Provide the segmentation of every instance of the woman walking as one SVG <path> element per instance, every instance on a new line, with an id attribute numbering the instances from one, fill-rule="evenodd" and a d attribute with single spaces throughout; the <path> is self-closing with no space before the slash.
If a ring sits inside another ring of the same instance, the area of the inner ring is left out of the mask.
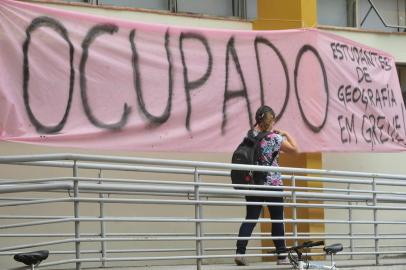
<path id="1" fill-rule="evenodd" d="M 268 106 L 261 106 L 256 112 L 255 118 L 256 122 L 252 131 L 255 137 L 261 132 L 270 132 L 260 143 L 260 155 L 258 161 L 259 165 L 278 167 L 278 157 L 280 152 L 291 153 L 296 153 L 298 149 L 296 142 L 287 132 L 281 130 L 273 129 L 273 125 L 275 121 L 275 112 Z M 247 265 L 246 258 L 240 255 L 245 254 L 248 240 L 238 240 L 236 244 L 236 252 L 235 263 L 238 265 Z M 264 176 L 264 185 L 269 186 L 282 186 L 281 172 L 267 172 Z M 246 219 L 253 220 L 258 220 L 262 209 L 262 205 L 246 205 Z M 240 227 L 238 237 L 250 237 L 257 222 L 243 222 Z M 246 202 L 268 202 L 283 203 L 283 197 L 266 197 L 246 196 Z M 268 205 L 269 212 L 273 220 L 283 220 L 283 206 L 279 205 Z M 284 237 L 284 224 L 279 222 L 274 222 L 272 225 L 272 237 Z M 285 242 L 282 238 L 273 240 L 276 249 L 285 248 Z M 278 256 L 277 263 L 280 265 L 289 263 L 286 257 L 282 256 Z M 275 191 L 281 191 L 281 189 L 275 189 Z"/>

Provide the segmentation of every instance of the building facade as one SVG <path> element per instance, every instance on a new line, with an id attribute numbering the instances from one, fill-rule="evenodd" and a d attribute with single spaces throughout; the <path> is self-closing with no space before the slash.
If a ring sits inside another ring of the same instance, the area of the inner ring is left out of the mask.
<path id="1" fill-rule="evenodd" d="M 292 28 L 315 27 L 390 53 L 395 57 L 399 79 L 404 99 L 406 99 L 406 51 L 403 46 L 406 42 L 406 0 L 291 0 L 287 1 L 273 0 L 119 0 L 77 0 L 75 1 L 29 1 L 44 5 L 69 10 L 142 22 L 193 27 L 200 27 L 222 29 L 257 30 L 288 29 Z M 403 163 L 406 153 L 307 153 L 298 155 L 283 156 L 281 162 L 282 166 L 287 166 L 308 168 L 376 172 L 399 174 L 406 174 L 406 168 Z M 230 162 L 231 153 L 217 154 L 203 153 L 140 153 L 117 152 L 108 154 L 118 155 L 207 161 L 216 162 Z M 51 148 L 4 142 L 0 144 L 0 155 L 6 155 L 36 153 L 75 152 L 89 153 L 85 150 Z M 321 209 L 309 212 L 305 209 L 301 210 L 310 218 L 322 218 L 329 215 Z M 303 229 L 312 232 L 318 232 L 333 229 L 313 225 Z M 3 170 L 0 178 L 15 177 L 16 172 Z M 24 174 L 31 174 L 21 170 L 19 177 L 24 178 Z M 104 153 L 95 151 L 96 154 Z"/>

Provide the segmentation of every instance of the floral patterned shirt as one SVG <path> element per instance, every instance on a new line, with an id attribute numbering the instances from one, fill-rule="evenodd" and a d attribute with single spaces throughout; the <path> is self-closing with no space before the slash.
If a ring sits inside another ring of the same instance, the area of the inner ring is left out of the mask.
<path id="1" fill-rule="evenodd" d="M 260 143 L 261 153 L 259 159 L 259 165 L 262 165 L 278 167 L 279 166 L 278 161 L 279 153 L 283 139 L 281 135 L 277 133 L 269 133 Z M 280 172 L 268 172 L 266 176 L 265 185 L 278 186 L 283 185 Z M 271 165 L 272 156 L 274 152 L 277 153 Z M 259 132 L 254 129 L 254 135 L 257 136 Z"/>

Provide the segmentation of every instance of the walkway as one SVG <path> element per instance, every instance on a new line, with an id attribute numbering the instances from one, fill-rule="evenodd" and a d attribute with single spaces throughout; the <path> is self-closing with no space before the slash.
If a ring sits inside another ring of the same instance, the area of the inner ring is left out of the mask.
<path id="1" fill-rule="evenodd" d="M 406 270 L 406 258 L 399 259 L 381 259 L 382 265 L 378 266 L 373 266 L 374 260 L 348 260 L 340 261 L 336 262 L 340 269 L 351 270 Z M 229 264 L 203 265 L 201 270 L 264 270 L 291 269 L 291 266 L 278 266 L 272 262 L 267 263 L 251 263 L 247 266 L 237 266 L 233 264 Z M 150 266 L 147 265 L 143 266 L 135 267 L 133 266 L 111 267 L 102 268 L 98 267 L 94 268 L 83 267 L 82 270 L 98 270 L 102 269 L 111 270 L 177 270 L 196 270 L 196 265 L 192 265 L 156 266 Z M 75 270 L 74 266 L 67 268 L 64 265 L 63 269 L 67 270 Z M 44 268 L 42 269 L 51 270 L 62 269 L 62 268 Z M 328 260 L 322 263 L 328 263 Z"/>

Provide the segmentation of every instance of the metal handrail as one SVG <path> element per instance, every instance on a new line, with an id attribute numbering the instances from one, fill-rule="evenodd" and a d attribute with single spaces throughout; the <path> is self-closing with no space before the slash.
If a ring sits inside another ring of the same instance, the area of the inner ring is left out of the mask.
<path id="1" fill-rule="evenodd" d="M 120 261 L 135 262 L 139 261 L 186 260 L 195 260 L 197 269 L 202 269 L 203 260 L 234 258 L 232 243 L 238 239 L 247 239 L 258 241 L 284 239 L 296 242 L 317 239 L 332 241 L 343 240 L 345 249 L 340 256 L 372 256 L 378 265 L 386 255 L 406 254 L 406 234 L 390 230 L 384 231 L 385 226 L 404 226 L 406 222 L 401 215 L 390 218 L 379 216 L 377 212 L 406 210 L 406 191 L 401 190 L 406 184 L 406 175 L 293 168 L 279 168 L 221 163 L 143 158 L 71 154 L 0 156 L 0 165 L 46 168 L 53 167 L 72 170 L 72 177 L 49 177 L 11 180 L 3 178 L 0 182 L 0 220 L 9 222 L 0 226 L 0 239 L 30 239 L 22 245 L 19 240 L 11 245 L 0 246 L 0 261 L 22 250 L 43 247 L 51 248 L 51 254 L 65 255 L 62 259 L 46 262 L 43 266 L 61 265 L 75 263 L 77 269 L 90 262 L 98 262 L 103 266 Z M 210 217 L 203 211 L 207 207 L 241 207 L 246 205 L 282 205 L 295 213 L 292 218 L 273 220 L 262 218 L 256 221 L 260 224 L 279 222 L 292 225 L 293 230 L 282 237 L 275 237 L 268 233 L 254 233 L 250 238 L 238 237 L 236 232 L 219 232 L 205 231 L 208 225 L 238 224 L 244 221 L 244 217 Z M 280 171 L 285 179 L 290 179 L 293 185 L 281 187 L 279 191 L 274 188 L 259 190 L 232 189 L 238 185 L 229 184 L 230 169 L 249 169 L 261 171 Z M 113 207 L 117 204 L 130 206 L 157 206 L 164 207 L 189 206 L 194 209 L 194 216 L 160 215 L 106 216 L 106 205 Z M 116 223 L 123 224 L 191 224 L 195 232 L 111 232 L 111 226 Z M 313 224 L 359 226 L 373 226 L 374 230 L 367 233 L 360 233 L 355 231 L 343 232 L 303 233 L 298 231 L 299 224 Z M 352 211 L 367 211 L 373 214 L 372 218 L 356 218 L 354 212 L 347 217 L 303 218 L 296 214 L 300 208 L 322 208 L 326 213 L 337 210 Z M 44 207 L 48 205 L 74 206 L 74 213 L 54 215 L 46 213 L 39 214 L 1 213 L 2 209 L 12 209 Z M 241 199 L 246 195 L 257 196 L 284 196 L 286 200 L 282 203 L 245 202 Z M 73 227 L 73 233 L 36 233 L 29 231 L 38 227 L 46 228 L 55 224 Z M 256 246 L 249 247 L 247 257 L 262 258 L 275 256 L 269 252 L 273 247 Z M 102 172 L 144 173 L 142 178 L 108 177 Z M 127 243 L 148 243 L 156 246 L 147 248 L 109 247 L 111 242 L 123 245 Z M 168 241 L 185 243 L 194 242 L 194 246 L 162 248 L 159 243 Z M 99 212 L 91 215 L 82 213 L 83 204 L 99 205 Z M 305 181 L 320 182 L 334 187 L 302 187 L 297 184 Z M 81 227 L 99 224 L 100 233 L 83 232 Z M 84 177 L 79 174 L 79 170 L 97 171 L 98 177 Z M 122 253 L 136 253 L 141 255 L 134 257 L 113 257 Z M 80 254 L 100 254 L 99 258 L 84 257 Z M 80 244 L 100 244 L 99 249 Z M 390 246 L 386 241 L 404 241 Z M 222 240 L 222 246 L 209 246 Z M 151 180 L 145 177 L 148 173 L 154 174 Z M 69 245 L 74 248 L 68 251 L 65 245 Z M 170 174 L 174 176 L 171 181 L 166 176 Z M 180 180 L 175 176 L 183 176 L 186 180 Z M 57 250 L 61 244 L 66 250 Z M 28 192 L 29 196 L 21 197 Z M 362 248 L 368 251 L 358 251 Z"/>
<path id="2" fill-rule="evenodd" d="M 21 163 L 39 161 L 52 161 L 69 160 L 78 162 L 81 161 L 104 162 L 136 164 L 144 164 L 166 166 L 174 166 L 194 168 L 215 168 L 225 170 L 237 169 L 245 170 L 282 172 L 286 174 L 311 174 L 324 175 L 347 176 L 357 177 L 395 179 L 402 180 L 406 179 L 404 175 L 377 173 L 356 172 L 333 170 L 313 169 L 284 167 L 275 167 L 252 165 L 233 164 L 229 163 L 209 162 L 182 160 L 160 159 L 149 158 L 123 157 L 103 155 L 72 154 L 67 153 L 68 154 L 50 154 L 28 155 L 0 156 L 0 164 L 11 164 L 20 162 Z"/>

